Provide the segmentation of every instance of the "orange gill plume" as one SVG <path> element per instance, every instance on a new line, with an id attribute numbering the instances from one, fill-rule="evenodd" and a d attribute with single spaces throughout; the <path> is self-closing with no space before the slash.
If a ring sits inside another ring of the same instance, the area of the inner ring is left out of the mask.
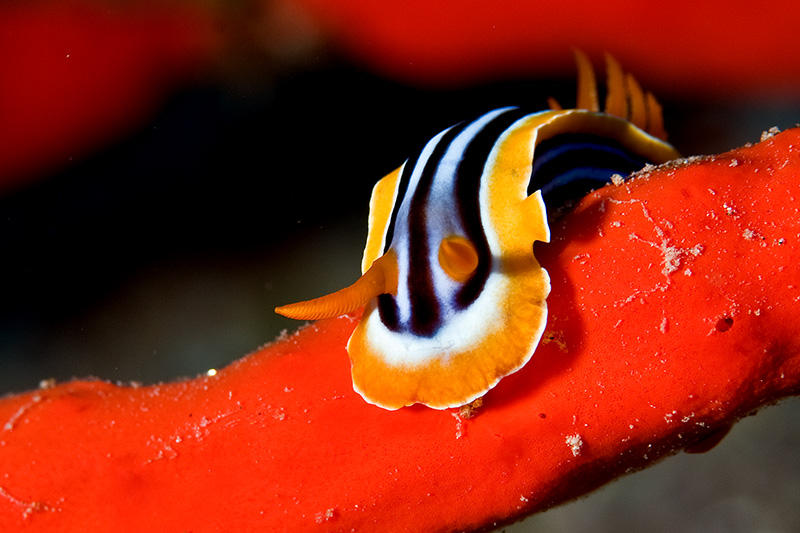
<path id="1" fill-rule="evenodd" d="M 639 128 L 656 137 L 666 141 L 667 136 L 663 126 L 662 107 L 652 93 L 643 91 L 641 87 L 632 75 L 624 72 L 614 57 L 607 53 L 605 54 L 607 69 L 607 87 L 608 87 L 605 112 L 628 120 Z"/>
<path id="2" fill-rule="evenodd" d="M 352 285 L 328 295 L 314 299 L 276 307 L 274 312 L 289 318 L 303 320 L 314 320 L 334 317 L 354 311 L 364 306 L 372 299 L 381 294 L 396 294 L 398 280 L 397 265 L 397 258 L 391 250 L 375 261 L 369 269 Z"/>
<path id="3" fill-rule="evenodd" d="M 666 140 L 667 136 L 663 126 L 662 107 L 652 93 L 644 91 L 632 75 L 623 71 L 618 61 L 608 52 L 605 56 L 607 71 L 607 93 L 604 112 L 627 120 L 655 137 Z M 596 79 L 590 60 L 582 50 L 573 49 L 578 72 L 576 108 L 594 112 L 600 112 Z M 547 99 L 549 108 L 555 111 L 563 109 L 557 100 L 551 97 Z"/>
<path id="4" fill-rule="evenodd" d="M 577 100 L 576 107 L 579 109 L 584 109 L 595 112 L 599 111 L 599 107 L 596 81 L 594 71 L 588 58 L 582 51 L 574 48 L 573 52 L 578 71 L 577 92 Z"/>

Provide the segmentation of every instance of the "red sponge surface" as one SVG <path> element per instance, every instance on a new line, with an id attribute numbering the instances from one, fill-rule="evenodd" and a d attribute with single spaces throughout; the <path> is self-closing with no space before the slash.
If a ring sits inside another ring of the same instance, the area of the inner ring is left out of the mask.
<path id="1" fill-rule="evenodd" d="M 76 381 L 2 399 L 0 410 L 0 531 L 276 531 L 289 530 L 446 531 L 492 527 L 564 501 L 685 447 L 700 447 L 743 415 L 800 389 L 800 210 L 800 130 L 790 130 L 749 148 L 645 171 L 627 183 L 594 192 L 553 228 L 554 243 L 535 247 L 552 280 L 548 329 L 530 364 L 491 390 L 473 416 L 418 407 L 389 412 L 365 403 L 351 388 L 346 342 L 356 321 L 347 317 L 315 323 L 252 354 L 211 376 L 159 386 L 121 387 L 99 381 Z"/>

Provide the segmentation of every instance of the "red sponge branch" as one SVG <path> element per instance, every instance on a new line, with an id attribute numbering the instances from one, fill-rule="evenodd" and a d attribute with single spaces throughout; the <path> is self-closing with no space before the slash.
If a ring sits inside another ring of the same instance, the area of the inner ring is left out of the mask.
<path id="1" fill-rule="evenodd" d="M 548 329 L 531 362 L 488 393 L 481 408 L 469 419 L 457 412 L 415 407 L 389 412 L 366 403 L 352 390 L 345 344 L 355 320 L 346 317 L 315 323 L 248 356 L 213 375 L 160 386 L 122 387 L 98 381 L 75 381 L 0 400 L 0 531 L 200 531 L 297 530 L 442 531 L 482 528 L 512 520 L 578 496 L 618 476 L 688 447 L 700 448 L 743 415 L 800 389 L 800 210 L 800 130 L 790 130 L 752 147 L 645 171 L 631 181 L 594 192 L 553 228 L 554 242 L 534 250 L 552 278 Z"/>

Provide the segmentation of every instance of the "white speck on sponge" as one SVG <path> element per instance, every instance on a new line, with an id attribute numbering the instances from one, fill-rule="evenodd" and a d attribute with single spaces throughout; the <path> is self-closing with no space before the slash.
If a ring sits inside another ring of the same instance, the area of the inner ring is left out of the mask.
<path id="1" fill-rule="evenodd" d="M 773 137 L 782 131 L 776 126 L 772 126 L 769 130 L 762 132 L 760 140 L 762 142 L 767 140 Z"/>
<path id="2" fill-rule="evenodd" d="M 336 508 L 330 508 L 322 512 L 315 513 L 315 522 L 318 524 L 322 524 L 326 522 L 329 522 L 335 519 L 336 515 Z"/>
<path id="3" fill-rule="evenodd" d="M 578 433 L 566 436 L 565 442 L 572 452 L 573 456 L 577 457 L 581 452 L 583 446 L 583 442 L 581 437 Z"/>

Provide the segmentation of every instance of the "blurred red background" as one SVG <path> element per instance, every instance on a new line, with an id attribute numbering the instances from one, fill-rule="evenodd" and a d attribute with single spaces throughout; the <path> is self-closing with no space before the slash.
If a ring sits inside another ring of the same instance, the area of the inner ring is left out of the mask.
<path id="1" fill-rule="evenodd" d="M 4 185 L 23 179 L 44 168 L 53 169 L 143 122 L 169 92 L 199 76 L 220 75 L 226 63 L 242 63 L 238 54 L 244 45 L 267 56 L 293 48 L 319 33 L 330 43 L 330 49 L 370 71 L 411 84 L 452 88 L 509 77 L 568 76 L 571 68 L 570 47 L 577 46 L 597 57 L 605 50 L 613 53 L 652 90 L 671 98 L 792 97 L 800 83 L 800 45 L 794 35 L 800 16 L 800 4 L 783 0 L 771 3 L 768 10 L 746 2 L 632 2 L 621 0 L 598 3 L 570 0 L 559 2 L 480 1 L 436 2 L 417 0 L 397 4 L 364 0 L 252 0 L 233 7 L 221 2 L 141 1 L 122 4 L 89 0 L 41 1 L 0 5 L 0 45 L 5 52 L 0 90 L 0 147 L 0 177 Z M 254 60 L 245 75 L 258 77 L 259 65 Z"/>

